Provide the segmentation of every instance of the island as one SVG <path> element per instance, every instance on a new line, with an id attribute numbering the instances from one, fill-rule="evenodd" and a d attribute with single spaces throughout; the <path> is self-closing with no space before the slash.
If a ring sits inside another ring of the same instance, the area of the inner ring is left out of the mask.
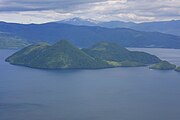
<path id="1" fill-rule="evenodd" d="M 180 72 L 180 66 L 176 68 L 175 71 Z"/>
<path id="2" fill-rule="evenodd" d="M 47 69 L 100 69 L 105 68 L 120 67 L 134 67 L 145 66 L 157 63 L 159 63 L 161 60 L 157 57 L 153 55 L 144 52 L 130 51 L 127 49 L 114 43 L 106 42 L 101 42 L 96 44 L 89 48 L 87 48 L 81 49 L 68 42 L 67 40 L 62 40 L 52 45 L 45 43 L 44 43 L 33 45 L 26 47 L 10 56 L 5 60 L 11 64 L 18 65 L 20 65 L 34 68 Z"/>
<path id="3" fill-rule="evenodd" d="M 172 64 L 167 61 L 162 61 L 149 67 L 151 69 L 164 70 L 174 70 L 176 67 L 176 65 Z"/>

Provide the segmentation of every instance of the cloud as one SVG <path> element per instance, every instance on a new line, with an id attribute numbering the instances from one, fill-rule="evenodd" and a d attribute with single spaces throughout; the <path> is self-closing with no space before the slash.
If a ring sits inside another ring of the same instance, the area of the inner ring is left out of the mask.
<path id="1" fill-rule="evenodd" d="M 75 7 L 80 5 L 85 4 L 97 2 L 103 1 L 101 0 L 0 0 L 0 10 L 1 12 L 12 11 L 30 11 L 34 10 L 32 11 L 41 10 L 53 10 L 60 9 L 64 10 L 75 9 Z"/>
<path id="2" fill-rule="evenodd" d="M 1 17 L 0 20 L 14 22 L 19 22 L 28 23 L 32 22 L 39 23 L 64 19 L 74 17 L 89 18 L 101 21 L 117 20 L 128 21 L 140 22 L 145 21 L 170 20 L 175 19 L 180 19 L 180 10 L 179 8 L 180 4 L 180 0 L 37 0 L 0 0 L 0 13 Z M 11 17 L 16 17 L 14 16 L 18 17 L 15 20 Z"/>

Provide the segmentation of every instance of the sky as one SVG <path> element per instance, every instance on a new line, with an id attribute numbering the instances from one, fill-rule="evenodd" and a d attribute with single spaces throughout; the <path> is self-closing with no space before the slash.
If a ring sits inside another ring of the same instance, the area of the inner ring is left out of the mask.
<path id="1" fill-rule="evenodd" d="M 99 21 L 109 21 L 116 20 L 120 21 L 143 22 L 157 21 L 176 20 L 180 20 L 180 0 L 0 0 L 0 21 L 12 22 L 19 23 L 42 23 L 67 19 L 75 17 L 79 17 L 85 19 L 91 19 Z"/>

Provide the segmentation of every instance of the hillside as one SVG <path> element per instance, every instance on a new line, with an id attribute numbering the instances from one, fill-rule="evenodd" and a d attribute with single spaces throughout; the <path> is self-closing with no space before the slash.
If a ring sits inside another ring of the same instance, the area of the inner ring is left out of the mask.
<path id="1" fill-rule="evenodd" d="M 163 33 L 170 34 L 178 36 L 180 36 L 180 20 L 174 20 L 170 21 L 165 21 L 149 22 L 139 23 L 127 22 L 117 21 L 101 22 L 96 25 L 99 26 L 100 26 L 108 28 L 129 28 L 140 31 L 155 32 L 159 32 Z"/>
<path id="2" fill-rule="evenodd" d="M 87 47 L 91 46 L 96 43 L 102 41 L 107 41 L 116 43 L 125 47 L 150 47 L 171 48 L 180 48 L 180 37 L 156 32 L 142 32 L 124 28 L 115 28 L 113 29 L 94 26 L 77 26 L 65 24 L 57 23 L 35 24 L 23 24 L 7 23 L 1 22 L 0 25 L 0 31 L 7 32 L 9 32 L 20 37 L 27 39 L 30 43 L 33 42 L 33 43 L 42 42 L 54 43 L 58 41 L 60 39 L 67 39 L 71 42 L 79 47 Z"/>
<path id="3" fill-rule="evenodd" d="M 147 54 L 149 53 L 142 52 L 130 51 L 125 48 L 113 43 L 101 42 L 102 43 L 98 43 L 91 47 L 87 49 L 82 49 L 84 52 L 95 58 L 99 58 L 111 62 L 109 63 L 116 62 L 123 64 L 119 62 L 123 62 L 124 64 L 122 66 L 131 62 L 137 62 L 134 64 L 141 63 L 140 66 L 144 65 L 157 63 L 160 62 L 160 59 L 157 57 L 153 55 Z M 128 60 L 130 62 L 127 62 Z M 125 60 L 126 62 L 124 62 Z"/>
<path id="4" fill-rule="evenodd" d="M 66 40 L 62 40 L 52 45 L 44 44 L 46 43 L 35 45 L 31 45 L 17 52 L 11 56 L 6 59 L 6 61 L 12 64 L 26 66 L 34 68 L 53 69 L 95 69 L 102 68 L 117 67 L 121 66 L 126 67 L 131 67 L 144 66 L 148 64 L 157 63 L 161 60 L 155 56 L 146 53 L 136 52 L 131 52 L 124 48 L 119 46 L 112 43 L 100 43 L 93 46 L 91 51 L 88 49 L 82 49 L 82 50 L 74 46 Z M 89 50 L 88 52 L 86 51 Z"/>
<path id="5" fill-rule="evenodd" d="M 133 26 L 129 27 L 130 28 L 141 31 L 154 32 L 154 31 L 163 33 L 175 35 L 180 36 L 180 20 L 174 20 L 172 21 L 167 21 L 153 22 L 149 22 L 137 24 Z"/>
<path id="6" fill-rule="evenodd" d="M 28 45 L 28 44 L 25 40 L 11 34 L 7 33 L 0 32 L 0 49 L 15 49 L 22 48 Z"/>
<path id="7" fill-rule="evenodd" d="M 175 71 L 180 72 L 180 66 L 176 68 Z"/>
<path id="8" fill-rule="evenodd" d="M 151 69 L 164 70 L 174 70 L 176 67 L 176 65 L 172 64 L 167 61 L 162 61 L 149 67 Z"/>
<path id="9" fill-rule="evenodd" d="M 61 41 L 51 46 L 47 44 L 32 45 L 25 48 L 14 54 L 8 58 L 7 57 L 6 61 L 11 63 L 12 64 L 21 65 L 35 68 L 52 69 L 65 69 L 70 68 L 74 69 L 74 68 L 78 69 L 83 68 L 83 69 L 87 68 L 89 69 L 98 68 L 111 67 L 107 63 L 93 58 L 86 54 L 82 51 L 68 42 L 64 40 Z"/>

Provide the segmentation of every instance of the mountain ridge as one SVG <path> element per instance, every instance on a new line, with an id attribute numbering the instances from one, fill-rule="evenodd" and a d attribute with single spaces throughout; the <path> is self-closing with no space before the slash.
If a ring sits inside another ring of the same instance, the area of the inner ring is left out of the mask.
<path id="1" fill-rule="evenodd" d="M 107 28 L 95 26 L 77 26 L 68 24 L 56 23 L 34 24 L 26 24 L 4 23 L 0 23 L 0 31 L 4 32 L 8 32 L 17 36 L 24 38 L 28 40 L 28 42 L 33 43 L 43 42 L 54 43 L 58 41 L 60 39 L 66 39 L 71 40 L 71 42 L 79 47 L 88 47 L 98 42 L 104 41 L 107 42 L 113 42 L 117 44 L 121 45 L 125 47 L 150 47 L 171 48 L 180 48 L 180 37 L 178 36 L 170 35 L 157 32 L 147 32 L 137 31 L 132 29 L 126 28 Z"/>
<path id="2" fill-rule="evenodd" d="M 155 32 L 159 32 L 169 34 L 180 36 L 180 20 L 161 21 L 144 22 L 139 23 L 131 22 L 117 21 L 119 20 L 113 21 L 109 21 L 105 22 L 99 21 L 92 22 L 95 20 L 91 20 L 91 22 L 87 22 L 87 20 L 86 19 L 78 18 L 72 18 L 72 19 L 69 19 L 64 22 L 63 20 L 59 23 L 65 23 L 75 25 L 94 26 L 99 26 L 109 28 L 129 28 L 140 31 Z M 76 19 L 76 22 L 72 22 L 73 19 L 75 19 Z M 79 24 L 76 24 L 77 23 Z"/>

